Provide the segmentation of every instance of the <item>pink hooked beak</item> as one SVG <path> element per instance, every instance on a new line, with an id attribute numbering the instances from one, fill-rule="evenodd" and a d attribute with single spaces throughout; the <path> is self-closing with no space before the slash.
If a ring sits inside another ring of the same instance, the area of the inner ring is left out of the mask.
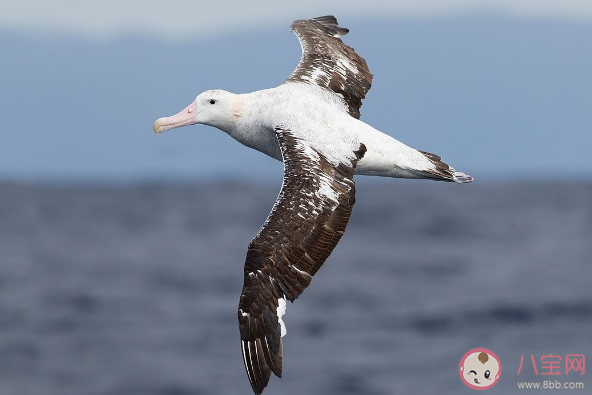
<path id="1" fill-rule="evenodd" d="M 155 121 L 153 128 L 156 134 L 159 134 L 167 130 L 184 126 L 191 125 L 197 123 L 196 118 L 198 113 L 197 108 L 197 101 L 194 101 L 181 111 L 173 116 L 160 118 Z"/>

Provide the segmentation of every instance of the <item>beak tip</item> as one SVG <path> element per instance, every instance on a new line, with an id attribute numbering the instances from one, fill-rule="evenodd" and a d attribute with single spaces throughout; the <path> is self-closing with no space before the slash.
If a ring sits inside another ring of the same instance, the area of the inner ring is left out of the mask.
<path id="1" fill-rule="evenodd" d="M 163 128 L 162 122 L 162 118 L 158 118 L 160 119 L 156 120 L 153 126 L 153 131 L 154 129 L 155 134 L 159 135 L 160 134 L 164 131 Z"/>
<path id="2" fill-rule="evenodd" d="M 194 101 L 184 109 L 178 113 L 172 116 L 159 118 L 154 123 L 153 128 L 154 132 L 158 135 L 165 131 L 176 128 L 197 123 L 196 117 L 198 113 L 196 101 Z"/>

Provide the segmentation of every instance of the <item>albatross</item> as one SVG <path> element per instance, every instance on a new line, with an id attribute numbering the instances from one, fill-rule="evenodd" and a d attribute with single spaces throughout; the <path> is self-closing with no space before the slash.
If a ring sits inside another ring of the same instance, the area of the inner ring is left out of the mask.
<path id="1" fill-rule="evenodd" d="M 345 231 L 355 200 L 354 174 L 468 183 L 474 178 L 452 168 L 437 155 L 412 148 L 359 120 L 362 101 L 370 88 L 373 77 L 364 59 L 339 38 L 350 31 L 340 26 L 334 16 L 323 16 L 311 19 L 294 21 L 290 27 L 301 43 L 302 55 L 297 67 L 283 84 L 277 87 L 238 95 L 222 90 L 208 90 L 198 95 L 194 101 L 176 115 L 160 118 L 154 124 L 154 131 L 158 134 L 171 129 L 194 124 L 204 124 L 218 128 L 243 144 L 284 163 L 283 183 L 275 204 L 259 232 L 248 246 L 244 268 L 244 283 L 238 307 L 238 316 L 243 360 L 250 383 L 255 394 L 262 394 L 272 374 L 282 376 L 283 347 L 282 338 L 287 332 L 282 318 L 286 309 L 286 302 L 297 299 L 329 256 Z"/>

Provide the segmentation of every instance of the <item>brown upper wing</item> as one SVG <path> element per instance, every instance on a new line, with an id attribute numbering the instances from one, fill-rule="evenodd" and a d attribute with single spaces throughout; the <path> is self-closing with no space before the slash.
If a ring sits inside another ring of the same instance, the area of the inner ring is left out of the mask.
<path id="1" fill-rule="evenodd" d="M 347 105 L 350 115 L 359 119 L 362 101 L 371 86 L 372 76 L 364 59 L 359 56 L 352 48 L 344 44 L 338 36 L 342 36 L 348 33 L 348 29 L 339 27 L 336 18 L 331 15 L 305 20 L 297 20 L 292 23 L 291 28 L 298 38 L 302 47 L 302 56 L 298 65 L 286 82 L 301 82 L 315 84 L 340 95 Z"/>
<path id="2" fill-rule="evenodd" d="M 259 233 L 249 245 L 244 270 L 244 285 L 240 298 L 238 315 L 244 361 L 251 385 L 255 394 L 261 394 L 268 382 L 272 372 L 281 378 L 282 370 L 282 350 L 281 329 L 277 312 L 280 299 L 295 300 L 311 282 L 312 277 L 319 269 L 335 247 L 345 230 L 355 199 L 355 190 L 353 175 L 356 163 L 364 155 L 366 148 L 362 143 L 357 151 L 348 153 L 338 165 L 332 164 L 321 154 L 289 130 L 276 128 L 276 133 L 282 152 L 284 164 L 284 177 L 281 191 L 273 208 Z"/>

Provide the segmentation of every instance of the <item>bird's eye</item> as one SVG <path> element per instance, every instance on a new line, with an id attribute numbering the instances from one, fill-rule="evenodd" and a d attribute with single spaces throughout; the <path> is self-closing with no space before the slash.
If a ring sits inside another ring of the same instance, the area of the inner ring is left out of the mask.
<path id="1" fill-rule="evenodd" d="M 216 101 L 215 99 L 211 99 L 210 98 L 209 103 L 213 105 L 214 103 L 215 105 Z"/>
<path id="2" fill-rule="evenodd" d="M 484 376 L 487 380 L 490 376 L 490 371 L 488 370 L 486 370 L 484 374 Z"/>

